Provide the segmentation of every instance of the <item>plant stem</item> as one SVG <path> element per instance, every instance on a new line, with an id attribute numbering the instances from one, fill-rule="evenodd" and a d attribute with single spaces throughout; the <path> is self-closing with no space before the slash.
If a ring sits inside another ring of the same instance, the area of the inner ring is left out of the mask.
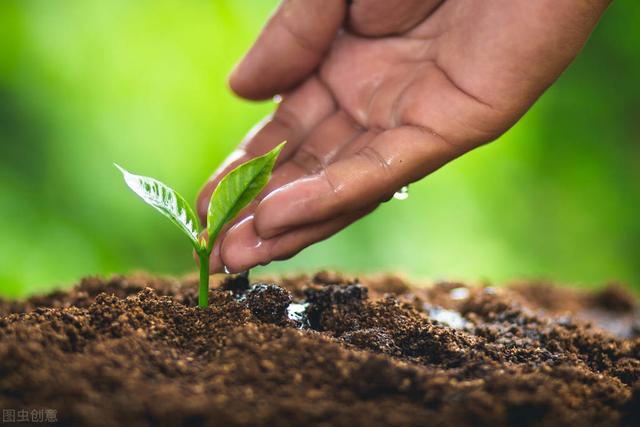
<path id="1" fill-rule="evenodd" d="M 209 279 L 209 255 L 207 251 L 202 251 L 198 253 L 199 257 L 200 265 L 200 274 L 199 297 L 199 307 L 204 308 L 208 307 L 208 301 Z"/>

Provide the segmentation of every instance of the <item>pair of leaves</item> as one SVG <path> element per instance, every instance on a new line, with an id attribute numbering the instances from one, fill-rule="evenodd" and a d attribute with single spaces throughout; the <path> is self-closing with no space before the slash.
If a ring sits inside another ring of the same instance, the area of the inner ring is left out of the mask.
<path id="1" fill-rule="evenodd" d="M 220 182 L 213 192 L 209 204 L 207 216 L 208 226 L 208 246 L 204 241 L 199 239 L 202 228 L 194 211 L 185 199 L 174 190 L 163 183 L 152 178 L 133 174 L 116 164 L 115 166 L 122 172 L 126 185 L 148 204 L 156 209 L 178 227 L 187 236 L 198 253 L 210 253 L 214 242 L 223 226 L 230 221 L 262 191 L 269 179 L 277 158 L 285 141 L 269 152 L 240 165 L 227 174 Z"/>

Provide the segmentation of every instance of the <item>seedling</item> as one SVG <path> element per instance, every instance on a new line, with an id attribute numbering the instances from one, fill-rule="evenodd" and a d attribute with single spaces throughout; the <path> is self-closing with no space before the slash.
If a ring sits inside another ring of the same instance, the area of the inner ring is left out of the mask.
<path id="1" fill-rule="evenodd" d="M 148 204 L 156 209 L 173 223 L 188 237 L 198 256 L 200 265 L 199 307 L 203 308 L 208 306 L 209 271 L 209 259 L 215 241 L 224 225 L 230 221 L 261 192 L 268 182 L 277 158 L 285 141 L 269 152 L 240 165 L 227 174 L 219 183 L 213 192 L 208 206 L 207 217 L 208 240 L 201 237 L 203 229 L 194 211 L 187 201 L 174 190 L 161 182 L 149 177 L 140 176 L 132 174 L 116 164 L 115 165 L 123 174 L 127 186 Z"/>

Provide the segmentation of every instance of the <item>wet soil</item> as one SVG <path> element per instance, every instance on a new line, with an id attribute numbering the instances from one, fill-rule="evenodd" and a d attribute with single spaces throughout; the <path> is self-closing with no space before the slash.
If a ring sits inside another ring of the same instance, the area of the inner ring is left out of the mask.
<path id="1" fill-rule="evenodd" d="M 356 280 L 325 272 L 314 275 L 248 284 L 242 277 L 215 284 L 210 293 L 210 309 L 196 308 L 196 281 L 135 276 L 85 279 L 72 290 L 19 302 L 0 301 L 0 408 L 16 410 L 56 409 L 57 425 L 115 426 L 166 426 L 189 425 L 234 426 L 426 426 L 639 426 L 640 422 L 640 318 L 636 299 L 620 286 L 610 286 L 597 293 L 581 293 L 543 283 L 526 283 L 507 288 L 469 287 L 459 283 L 441 283 L 425 288 L 414 287 L 401 278 L 389 276 Z"/>

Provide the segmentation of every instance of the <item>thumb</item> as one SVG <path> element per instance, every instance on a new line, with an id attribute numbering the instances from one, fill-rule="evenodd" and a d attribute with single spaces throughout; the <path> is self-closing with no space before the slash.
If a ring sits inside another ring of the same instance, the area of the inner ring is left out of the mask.
<path id="1" fill-rule="evenodd" d="M 253 46 L 232 72 L 229 81 L 232 90 L 240 96 L 249 99 L 265 99 L 293 88 L 315 70 L 330 46 L 338 30 L 342 26 L 346 12 L 346 2 L 342 0 L 284 0 L 267 23 Z"/>

